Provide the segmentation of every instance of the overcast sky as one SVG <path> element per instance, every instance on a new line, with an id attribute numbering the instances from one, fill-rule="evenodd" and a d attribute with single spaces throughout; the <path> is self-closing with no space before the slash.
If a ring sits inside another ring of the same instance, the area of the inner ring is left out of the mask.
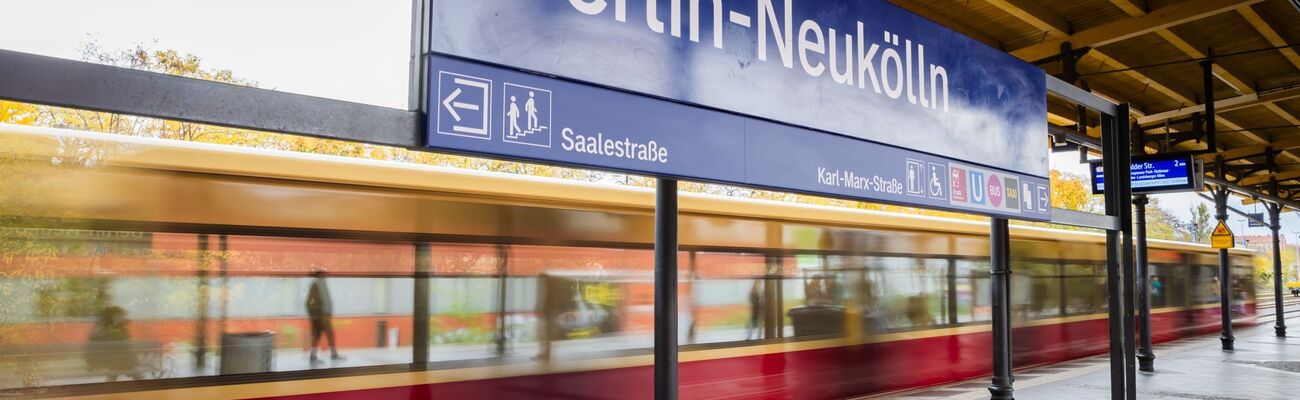
<path id="1" fill-rule="evenodd" d="M 172 49 L 201 56 L 204 67 L 233 70 L 238 76 L 257 81 L 260 87 L 397 108 L 406 108 L 411 28 L 410 24 L 411 4 L 410 0 L 204 0 L 42 0 L 36 1 L 4 1 L 4 22 L 0 24 L 0 48 L 78 60 L 83 46 L 92 39 L 106 49 L 125 49 L 140 44 L 157 49 Z"/>
<path id="2" fill-rule="evenodd" d="M 69 59 L 79 59 L 82 47 L 93 40 L 106 49 L 125 49 L 140 44 L 156 49 L 174 49 L 201 57 L 204 67 L 233 70 L 241 78 L 257 81 L 260 87 L 389 107 L 406 108 L 410 44 L 410 0 L 221 0 L 43 0 L 6 2 L 4 23 L 0 23 L 0 48 Z M 1190 208 L 1201 201 L 1213 205 L 1192 193 L 1156 195 L 1163 206 L 1185 221 L 1190 219 Z M 1086 176 L 1086 166 L 1078 163 L 1077 153 L 1060 153 L 1051 156 L 1051 168 Z M 1262 235 L 1270 232 L 1265 228 L 1246 228 L 1244 218 L 1230 213 L 1230 227 L 1238 234 Z M 1300 232 L 1300 218 L 1291 212 L 1283 214 L 1283 233 L 1294 240 Z M 1263 206 L 1242 206 L 1238 197 L 1229 203 L 1245 212 L 1264 212 Z"/>

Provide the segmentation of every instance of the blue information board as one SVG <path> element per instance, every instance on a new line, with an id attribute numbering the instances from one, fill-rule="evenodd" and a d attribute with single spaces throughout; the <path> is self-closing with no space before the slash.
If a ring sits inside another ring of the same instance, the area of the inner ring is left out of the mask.
<path id="1" fill-rule="evenodd" d="M 1202 184 L 1194 157 L 1186 154 L 1174 155 L 1135 157 L 1131 163 L 1131 186 L 1133 194 L 1148 194 L 1199 190 Z M 1101 161 L 1092 161 L 1090 167 L 1093 184 L 1093 194 L 1100 194 L 1104 192 L 1105 184 Z"/>
<path id="2" fill-rule="evenodd" d="M 1050 219 L 1050 189 L 1045 178 L 948 160 L 944 157 L 723 111 L 713 110 L 606 88 L 444 56 L 428 57 L 430 83 L 427 146 L 441 150 L 742 185 L 1033 220 Z"/>
<path id="3" fill-rule="evenodd" d="M 951 159 L 1044 178 L 1048 176 L 1045 74 L 1041 69 L 882 0 L 430 0 L 430 51 L 457 56 L 742 114 L 933 154 Z M 721 131 L 708 131 L 694 138 L 712 143 Z"/>

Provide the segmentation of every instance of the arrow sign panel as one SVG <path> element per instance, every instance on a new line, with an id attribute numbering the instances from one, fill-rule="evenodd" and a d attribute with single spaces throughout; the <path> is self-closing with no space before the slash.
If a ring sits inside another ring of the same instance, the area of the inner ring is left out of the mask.
<path id="1" fill-rule="evenodd" d="M 438 78 L 438 103 L 442 106 L 437 108 L 437 120 L 436 129 L 443 134 L 484 139 L 490 139 L 491 135 L 489 122 L 492 80 L 462 75 L 448 72 L 440 72 Z"/>

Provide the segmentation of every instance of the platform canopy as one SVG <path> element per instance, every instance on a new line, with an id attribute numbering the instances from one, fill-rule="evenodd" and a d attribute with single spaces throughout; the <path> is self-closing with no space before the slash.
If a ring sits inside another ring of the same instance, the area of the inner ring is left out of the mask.
<path id="1" fill-rule="evenodd" d="M 896 4 L 1046 69 L 1052 74 L 1111 100 L 1130 103 L 1135 125 L 1140 126 L 1147 154 L 1202 150 L 1208 176 L 1215 176 L 1217 156 L 1223 156 L 1224 178 L 1236 192 L 1246 197 L 1276 197 L 1287 207 L 1300 210 L 1300 5 L 1290 0 L 1077 0 L 1073 1 L 989 0 L 954 2 L 946 0 L 892 0 Z M 1081 115 L 1068 103 L 1049 100 L 1049 123 L 1074 130 L 1082 118 L 1089 136 L 1098 137 L 1097 120 Z M 1201 61 L 1211 57 L 1216 136 L 1211 150 L 1204 119 L 1206 94 Z M 1270 181 L 1277 179 L 1276 194 Z"/>

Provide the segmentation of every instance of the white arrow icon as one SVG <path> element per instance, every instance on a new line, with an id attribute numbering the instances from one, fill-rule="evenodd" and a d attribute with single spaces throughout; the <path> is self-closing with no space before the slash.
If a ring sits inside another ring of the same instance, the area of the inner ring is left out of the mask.
<path id="1" fill-rule="evenodd" d="M 442 100 L 442 106 L 446 106 L 448 113 L 451 113 L 451 118 L 456 119 L 456 122 L 460 122 L 460 114 L 456 113 L 456 109 L 461 108 L 477 112 L 478 109 L 482 109 L 476 104 L 460 103 L 460 101 L 456 101 L 456 96 L 460 96 L 460 89 L 459 86 L 456 90 L 451 92 L 451 96 L 447 96 L 447 100 Z M 456 79 L 456 83 L 467 84 L 470 86 L 477 86 L 478 82 L 466 81 L 463 79 Z"/>
<path id="2" fill-rule="evenodd" d="M 440 103 L 446 111 L 445 115 L 451 119 L 447 121 L 442 121 L 440 116 L 439 132 L 452 135 L 467 134 L 484 139 L 488 139 L 488 118 L 487 105 L 491 98 L 490 93 L 491 82 L 485 79 L 460 75 L 443 71 L 440 75 L 440 79 L 450 78 L 450 82 L 444 80 L 441 88 L 451 90 Z M 469 100 L 471 102 L 457 101 L 461 99 Z"/>

